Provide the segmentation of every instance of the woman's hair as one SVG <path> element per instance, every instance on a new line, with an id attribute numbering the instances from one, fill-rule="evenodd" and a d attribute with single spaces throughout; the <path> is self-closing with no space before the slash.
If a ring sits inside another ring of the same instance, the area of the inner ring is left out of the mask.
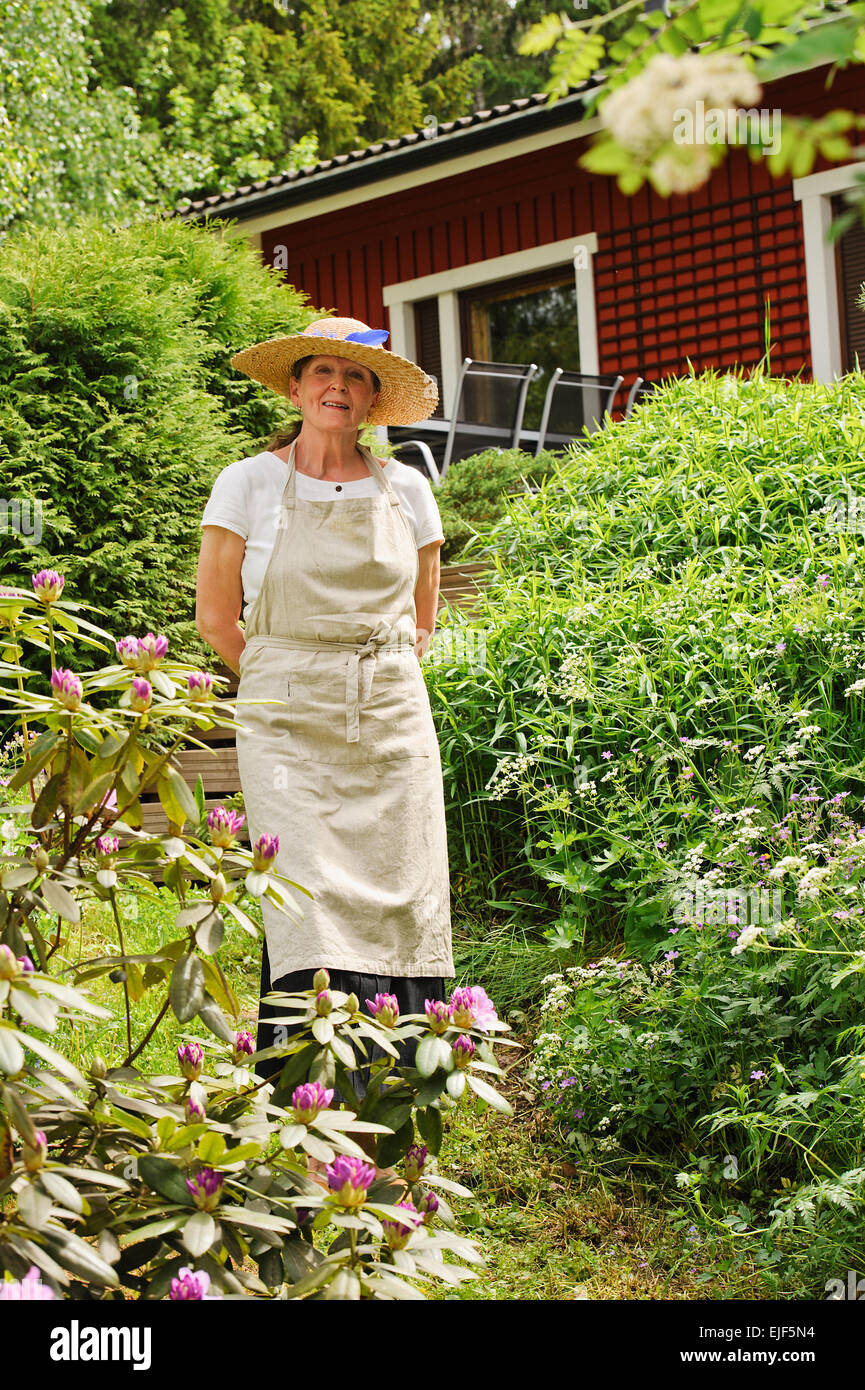
<path id="1" fill-rule="evenodd" d="M 302 418 L 295 418 L 278 427 L 272 434 L 266 446 L 269 453 L 292 443 L 300 433 L 302 426 Z M 291 368 L 291 376 L 300 382 L 303 370 L 312 359 L 312 355 L 308 355 L 299 359 Z M 376 373 L 367 367 L 372 377 L 375 391 L 381 391 L 381 382 Z"/>

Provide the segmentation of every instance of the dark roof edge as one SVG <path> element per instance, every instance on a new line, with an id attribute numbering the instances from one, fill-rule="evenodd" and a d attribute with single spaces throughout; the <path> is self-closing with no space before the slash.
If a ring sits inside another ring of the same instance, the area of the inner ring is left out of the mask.
<path id="1" fill-rule="evenodd" d="M 400 138 L 397 148 L 370 155 L 366 150 L 337 157 L 318 173 L 273 176 L 279 183 L 271 189 L 254 189 L 243 195 L 221 194 L 179 205 L 174 210 L 174 215 L 184 220 L 261 215 L 322 198 L 333 192 L 342 192 L 400 174 L 405 171 L 428 167 L 520 138 L 529 133 L 542 132 L 585 119 L 584 106 L 594 88 L 569 94 L 550 105 L 548 100 L 508 114 L 475 113 L 469 126 L 449 131 L 430 139 L 418 132 Z"/>

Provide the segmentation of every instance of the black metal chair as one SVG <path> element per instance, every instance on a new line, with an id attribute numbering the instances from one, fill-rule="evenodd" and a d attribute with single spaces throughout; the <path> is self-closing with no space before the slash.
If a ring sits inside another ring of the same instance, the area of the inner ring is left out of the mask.
<path id="1" fill-rule="evenodd" d="M 490 447 L 511 448 L 518 446 L 529 384 L 540 372 L 536 364 L 515 364 L 478 361 L 467 357 L 463 360 L 457 382 L 454 410 L 450 422 L 422 422 L 409 428 L 425 431 L 429 438 L 399 439 L 400 430 L 388 432 L 396 451 L 409 447 L 418 448 L 423 462 L 421 466 L 436 487 L 446 475 L 452 462 Z M 440 467 L 436 463 L 429 436 L 443 435 L 445 428 L 447 432 Z"/>
<path id="2" fill-rule="evenodd" d="M 658 389 L 660 383 L 648 381 L 639 375 L 633 383 L 627 398 L 624 419 L 628 419 L 637 404 Z"/>
<path id="3" fill-rule="evenodd" d="M 584 373 L 558 368 L 551 375 L 545 398 L 535 451 L 536 455 L 545 447 L 563 447 L 583 434 L 585 428 L 591 433 L 602 427 L 605 418 L 611 411 L 614 398 L 624 379 L 622 375 Z"/>

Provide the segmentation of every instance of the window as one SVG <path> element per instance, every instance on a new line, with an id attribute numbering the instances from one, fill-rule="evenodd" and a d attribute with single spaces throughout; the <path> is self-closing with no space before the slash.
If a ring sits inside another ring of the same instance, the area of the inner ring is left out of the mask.
<path id="1" fill-rule="evenodd" d="M 836 266 L 838 293 L 839 321 L 842 370 L 846 373 L 857 369 L 857 353 L 861 371 L 865 369 L 865 313 L 858 303 L 865 278 L 865 228 L 860 218 L 836 242 Z M 832 198 L 833 219 L 848 211 L 848 205 L 840 194 Z"/>
<path id="2" fill-rule="evenodd" d="M 510 363 L 535 363 L 544 370 L 529 386 L 523 425 L 527 429 L 538 429 L 550 373 L 558 366 L 571 370 L 580 371 L 580 348 L 576 290 L 573 264 L 567 264 L 541 273 L 465 291 L 460 296 L 460 319 L 463 354 L 477 360 Z"/>

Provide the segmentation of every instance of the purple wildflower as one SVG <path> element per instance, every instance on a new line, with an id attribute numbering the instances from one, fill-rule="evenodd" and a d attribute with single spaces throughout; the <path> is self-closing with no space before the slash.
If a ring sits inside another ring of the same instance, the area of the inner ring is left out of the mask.
<path id="1" fill-rule="evenodd" d="M 31 577 L 35 595 L 39 601 L 45 604 L 49 604 L 59 599 L 65 583 L 65 577 L 54 570 L 44 569 Z"/>
<path id="2" fill-rule="evenodd" d="M 191 1179 L 186 1179 L 186 1184 L 196 1207 L 205 1211 L 212 1211 L 218 1206 L 224 1181 L 224 1174 L 208 1168 L 204 1168 Z"/>
<path id="3" fill-rule="evenodd" d="M 245 822 L 245 816 L 219 805 L 213 808 L 207 815 L 207 822 L 213 845 L 222 848 L 232 848 L 237 834 Z"/>

